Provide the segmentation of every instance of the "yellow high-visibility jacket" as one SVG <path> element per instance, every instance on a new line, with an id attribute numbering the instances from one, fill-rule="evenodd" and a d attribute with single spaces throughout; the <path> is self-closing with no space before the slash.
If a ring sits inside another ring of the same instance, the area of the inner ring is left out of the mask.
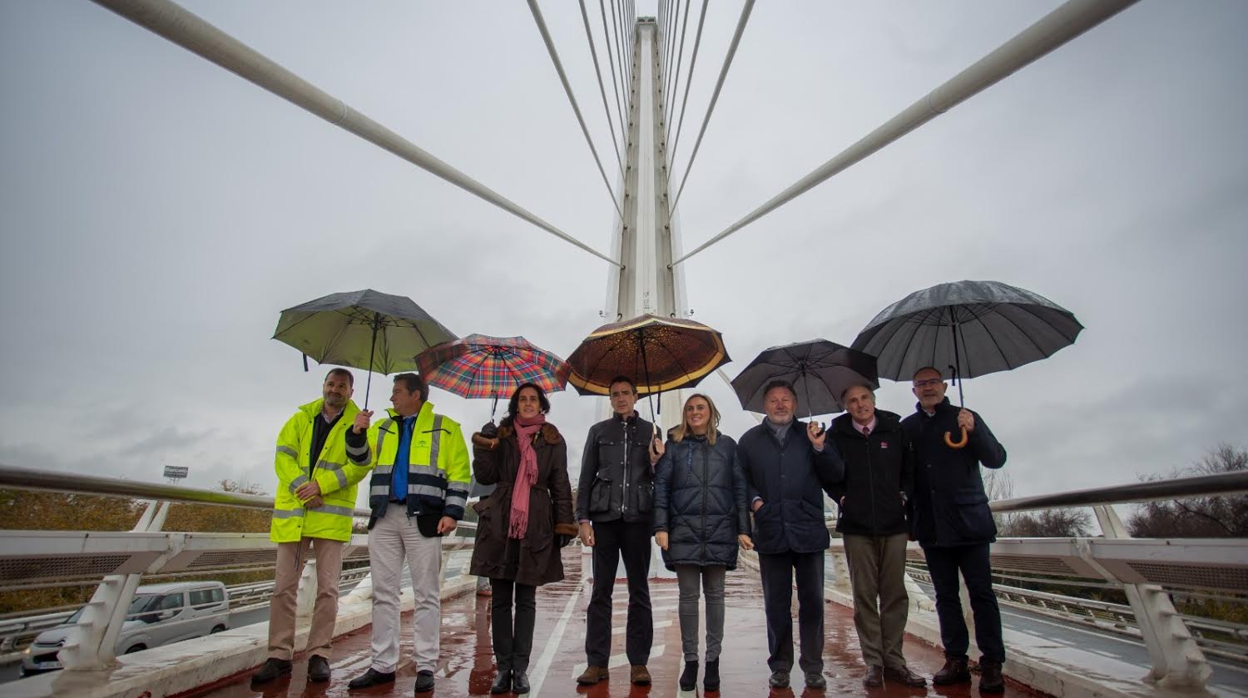
<path id="1" fill-rule="evenodd" d="M 369 473 L 371 456 L 368 442 L 357 449 L 349 449 L 345 440 L 346 433 L 352 426 L 359 409 L 353 401 L 349 401 L 342 414 L 329 433 L 320 454 L 311 454 L 314 419 L 320 419 L 324 399 L 318 399 L 299 408 L 283 427 L 277 439 L 275 466 L 278 482 L 270 533 L 271 540 L 279 543 L 296 542 L 303 538 L 320 538 L 342 541 L 350 541 L 358 483 Z M 295 490 L 313 478 L 320 486 L 323 505 L 308 510 L 294 494 Z"/>
<path id="2" fill-rule="evenodd" d="M 432 404 L 426 401 L 416 416 L 410 441 L 406 502 L 407 513 L 412 516 L 440 513 L 457 521 L 463 518 L 471 479 L 470 460 L 460 425 L 448 417 L 434 413 Z M 368 444 L 372 453 L 374 470 L 370 482 L 369 506 L 373 514 L 370 527 L 376 519 L 384 517 L 389 502 L 392 476 L 401 436 L 402 417 L 388 409 L 389 416 L 372 424 L 368 434 Z"/>

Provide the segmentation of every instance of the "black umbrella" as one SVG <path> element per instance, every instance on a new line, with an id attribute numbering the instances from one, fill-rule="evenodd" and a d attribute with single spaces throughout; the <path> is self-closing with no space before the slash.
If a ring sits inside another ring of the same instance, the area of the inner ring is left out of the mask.
<path id="1" fill-rule="evenodd" d="M 875 357 L 823 339 L 769 348 L 758 355 L 731 383 L 744 409 L 756 412 L 763 412 L 764 389 L 772 380 L 785 380 L 793 385 L 799 399 L 806 407 L 809 415 L 844 411 L 839 398 L 847 388 L 862 385 L 878 388 L 878 381 Z"/>
<path id="2" fill-rule="evenodd" d="M 415 356 L 432 346 L 458 338 L 409 298 L 367 290 L 332 294 L 283 311 L 273 338 L 300 350 L 306 357 L 310 356 L 318 362 L 349 366 L 369 371 L 365 402 L 366 409 L 371 388 L 371 371 L 387 374 L 416 369 Z"/>
<path id="3" fill-rule="evenodd" d="M 937 285 L 911 294 L 881 311 L 856 338 L 852 346 L 877 357 L 880 376 L 898 381 L 909 380 L 923 367 L 951 368 L 959 391 L 959 402 L 963 404 L 963 379 L 1011 369 L 1045 358 L 1073 343 L 1083 327 L 1070 311 L 1033 292 L 995 281 L 962 281 Z M 964 431 L 961 446 L 966 441 Z"/>

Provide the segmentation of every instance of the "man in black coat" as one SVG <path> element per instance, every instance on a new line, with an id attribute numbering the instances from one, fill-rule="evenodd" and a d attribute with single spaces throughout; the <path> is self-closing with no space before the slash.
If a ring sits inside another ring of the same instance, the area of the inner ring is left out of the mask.
<path id="1" fill-rule="evenodd" d="M 591 427 L 584 448 L 577 492 L 576 511 L 582 544 L 593 549 L 593 587 L 587 615 L 586 640 L 587 668 L 576 680 L 581 685 L 593 685 L 607 679 L 612 639 L 612 592 L 620 559 L 624 561 L 629 590 L 626 630 L 626 653 L 631 666 L 630 681 L 637 685 L 650 685 L 651 678 L 646 667 L 653 642 L 653 621 L 647 580 L 651 558 L 651 514 L 653 498 L 653 473 L 649 453 L 654 436 L 652 424 L 640 417 L 634 408 L 637 397 L 635 385 L 628 377 L 613 378 L 609 389 L 613 416 Z"/>
<path id="2" fill-rule="evenodd" d="M 913 391 L 919 402 L 914 413 L 901 422 L 916 451 L 915 488 L 913 500 L 913 534 L 922 546 L 936 594 L 936 604 L 946 658 L 945 666 L 933 676 L 933 684 L 946 685 L 971 682 L 968 666 L 969 638 L 959 597 L 959 572 L 965 580 L 974 618 L 977 644 L 982 652 L 980 692 L 1000 692 L 1005 690 L 1001 670 L 1005 657 L 999 609 L 991 581 L 990 545 L 997 534 L 980 473 L 980 465 L 995 469 L 1004 466 L 1007 454 L 978 413 L 952 406 L 945 396 L 947 385 L 938 369 L 927 367 L 916 372 L 912 378 Z M 966 443 L 959 447 L 964 429 Z"/>
<path id="3" fill-rule="evenodd" d="M 800 665 L 808 688 L 826 688 L 822 657 L 824 642 L 824 553 L 830 543 L 823 512 L 822 489 L 841 480 L 845 469 L 835 446 L 826 442 L 827 434 L 815 423 L 806 424 L 795 419 L 799 401 L 791 384 L 775 380 L 765 387 L 764 408 L 767 418 L 742 436 L 737 447 L 748 485 L 748 495 L 755 518 L 755 548 L 758 553 L 768 634 L 770 685 L 776 688 L 788 688 L 793 659 L 791 603 L 795 572 L 799 603 Z"/>
<path id="4" fill-rule="evenodd" d="M 905 562 L 909 525 L 905 506 L 913 491 L 914 454 L 898 414 L 876 409 L 874 392 L 867 386 L 851 386 L 840 396 L 847 413 L 836 418 L 829 429 L 833 440 L 845 463 L 845 479 L 830 490 L 839 512 L 837 530 L 842 534 L 853 589 L 855 625 L 867 671 L 862 682 L 869 687 L 883 686 L 884 680 L 915 688 L 927 685 L 925 679 L 908 669 L 902 647 L 909 605 L 905 584 Z"/>

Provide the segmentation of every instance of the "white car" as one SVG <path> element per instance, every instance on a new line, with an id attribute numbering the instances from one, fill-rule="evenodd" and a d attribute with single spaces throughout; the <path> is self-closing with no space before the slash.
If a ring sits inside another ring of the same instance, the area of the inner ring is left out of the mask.
<path id="1" fill-rule="evenodd" d="M 115 647 L 116 655 L 126 654 L 223 631 L 229 628 L 229 599 L 227 590 L 221 582 L 201 581 L 141 586 L 136 591 Z M 61 625 L 39 634 L 23 654 L 21 672 L 24 676 L 63 668 L 58 654 L 72 628 L 78 623 L 84 610 L 80 608 Z"/>

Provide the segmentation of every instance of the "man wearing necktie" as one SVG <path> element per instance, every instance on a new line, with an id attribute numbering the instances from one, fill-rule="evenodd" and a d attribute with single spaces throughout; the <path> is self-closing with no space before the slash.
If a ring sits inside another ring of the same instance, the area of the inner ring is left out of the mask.
<path id="1" fill-rule="evenodd" d="M 396 375 L 391 400 L 395 408 L 369 429 L 368 442 L 374 456 L 369 502 L 371 511 L 369 547 L 373 581 L 372 666 L 349 684 L 352 690 L 394 682 L 399 658 L 400 632 L 399 599 L 403 562 L 409 566 L 415 600 L 414 614 L 416 693 L 432 691 L 439 650 L 441 536 L 453 532 L 464 513 L 470 482 L 469 456 L 459 423 L 433 411 L 425 381 L 414 373 Z"/>
<path id="2" fill-rule="evenodd" d="M 879 687 L 886 681 L 915 689 L 926 685 L 926 680 L 909 669 L 901 648 L 908 615 L 909 600 L 905 587 L 905 562 L 909 525 L 906 506 L 914 486 L 914 453 L 898 414 L 875 409 L 875 395 L 869 387 L 860 385 L 847 388 L 841 396 L 841 404 L 848 412 L 834 419 L 829 432 L 845 463 L 845 479 L 829 489 L 839 511 L 837 530 L 843 537 L 854 600 L 854 621 L 867 670 L 862 682 L 869 687 Z"/>

